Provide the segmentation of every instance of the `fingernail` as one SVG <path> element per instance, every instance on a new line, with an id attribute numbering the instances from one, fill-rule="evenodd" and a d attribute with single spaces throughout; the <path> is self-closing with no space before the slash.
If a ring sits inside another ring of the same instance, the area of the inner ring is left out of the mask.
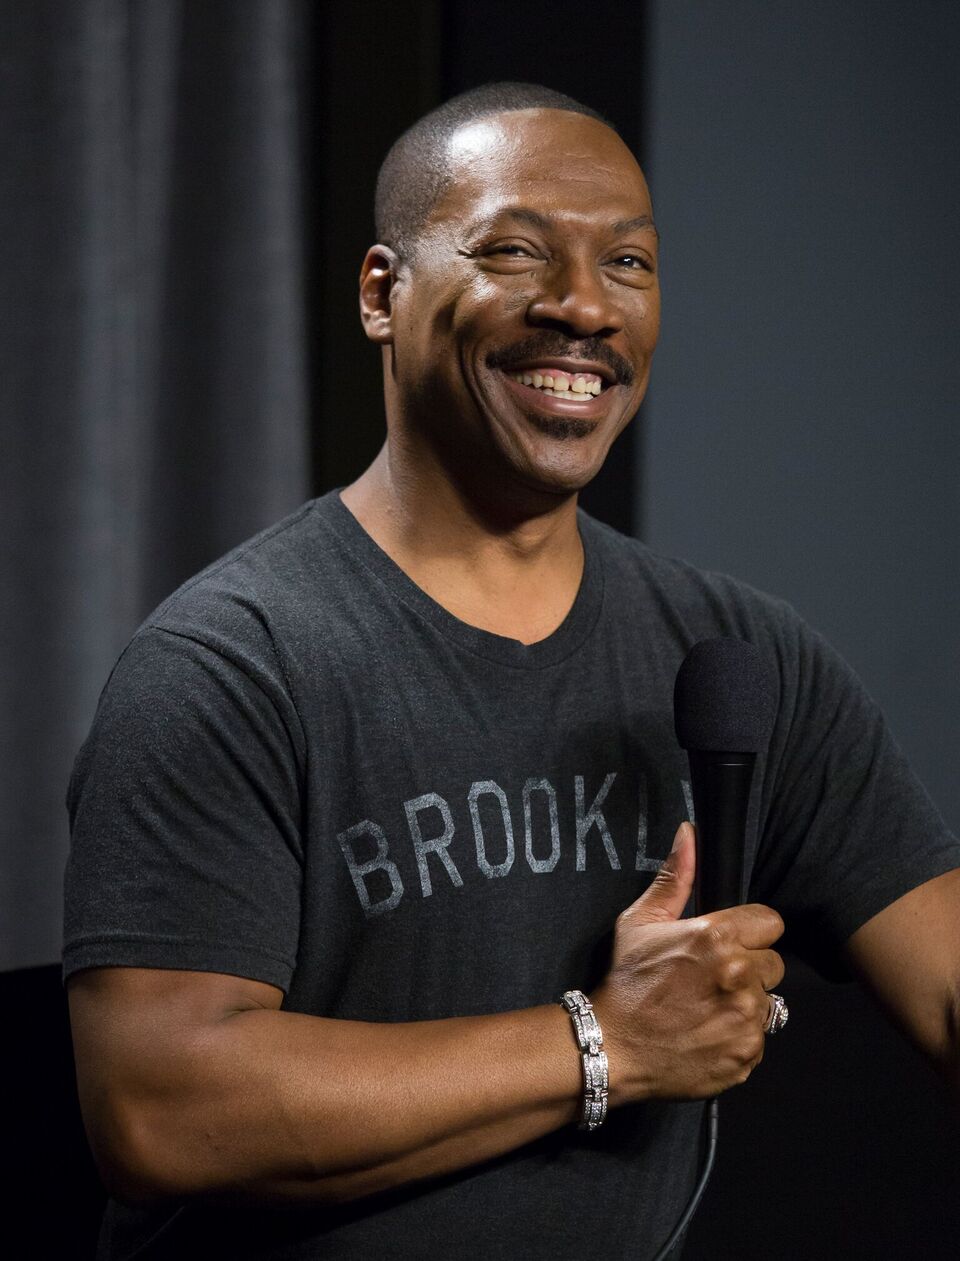
<path id="1" fill-rule="evenodd" d="M 684 833 L 683 829 L 685 825 L 681 824 L 676 833 L 670 852 L 673 853 L 678 850 L 682 842 Z"/>

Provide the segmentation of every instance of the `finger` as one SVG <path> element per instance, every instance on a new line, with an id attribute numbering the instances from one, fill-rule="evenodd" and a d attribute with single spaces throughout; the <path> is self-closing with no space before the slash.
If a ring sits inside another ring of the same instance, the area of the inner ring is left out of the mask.
<path id="1" fill-rule="evenodd" d="M 774 989 L 781 983 L 785 974 L 784 962 L 779 953 L 769 948 L 756 952 L 758 968 L 758 973 L 762 987 L 766 991 Z"/>
<path id="2" fill-rule="evenodd" d="M 765 997 L 765 1007 L 762 1016 L 762 1028 L 765 1034 L 769 1032 L 774 1008 L 774 1001 L 768 993 Z"/>
<path id="3" fill-rule="evenodd" d="M 759 904 L 747 904 L 713 912 L 703 917 L 730 935 L 743 946 L 752 950 L 768 947 L 780 938 L 784 930 L 783 920 L 773 908 Z"/>
<path id="4" fill-rule="evenodd" d="M 779 985 L 783 978 L 785 970 L 783 960 L 777 952 L 771 949 L 763 949 L 744 952 L 738 951 L 725 960 L 720 979 L 720 987 L 730 992 L 747 989 L 754 989 L 760 994 L 773 989 Z"/>
<path id="5" fill-rule="evenodd" d="M 775 1016 L 778 1020 L 777 1029 L 781 1028 L 786 1021 L 787 1015 L 787 1008 L 781 995 L 771 994 L 766 995 L 767 1005 L 762 1017 L 762 1028 L 765 1035 L 771 1032 Z"/>
<path id="6" fill-rule="evenodd" d="M 622 913 L 621 919 L 629 919 L 631 923 L 651 923 L 680 919 L 692 893 L 696 863 L 694 830 L 691 824 L 685 822 L 678 828 L 670 854 L 661 866 L 653 881 L 644 894 Z"/>

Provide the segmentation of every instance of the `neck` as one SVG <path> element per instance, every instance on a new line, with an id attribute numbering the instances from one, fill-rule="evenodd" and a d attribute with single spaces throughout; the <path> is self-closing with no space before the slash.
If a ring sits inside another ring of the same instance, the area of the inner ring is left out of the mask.
<path id="1" fill-rule="evenodd" d="M 344 503 L 374 540 L 412 580 L 453 615 L 470 624 L 529 644 L 547 636 L 563 621 L 576 596 L 583 570 L 583 554 L 576 519 L 576 493 L 558 496 L 500 484 L 497 494 L 484 495 L 475 481 L 466 487 L 453 480 L 423 452 L 406 452 L 400 443 L 389 439 L 372 466 L 341 495 Z"/>

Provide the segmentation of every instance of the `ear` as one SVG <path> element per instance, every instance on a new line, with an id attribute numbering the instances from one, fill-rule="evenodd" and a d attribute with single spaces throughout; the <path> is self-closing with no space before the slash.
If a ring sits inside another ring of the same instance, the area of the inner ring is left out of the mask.
<path id="1" fill-rule="evenodd" d="M 392 292 L 398 276 L 398 258 L 394 251 L 385 245 L 377 244 L 368 249 L 361 268 L 359 291 L 361 320 L 367 337 L 376 343 L 389 344 L 393 342 L 392 321 Z"/>

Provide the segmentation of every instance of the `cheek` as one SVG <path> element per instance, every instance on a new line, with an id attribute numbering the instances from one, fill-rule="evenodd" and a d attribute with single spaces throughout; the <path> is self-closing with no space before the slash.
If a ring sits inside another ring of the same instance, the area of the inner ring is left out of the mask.
<path id="1" fill-rule="evenodd" d="M 526 311 L 533 297 L 527 284 L 518 283 L 519 278 L 514 278 L 511 283 L 504 283 L 506 278 L 477 274 L 456 298 L 453 331 L 462 338 L 495 339 L 507 322 Z"/>
<path id="2" fill-rule="evenodd" d="M 637 349 L 642 356 L 648 357 L 653 353 L 658 341 L 660 329 L 660 301 L 658 292 L 651 292 L 649 299 L 644 305 L 634 326 L 632 340 Z"/>
<path id="3" fill-rule="evenodd" d="M 651 292 L 648 314 L 648 319 L 650 324 L 651 334 L 655 342 L 659 334 L 661 313 L 661 299 L 659 287 Z"/>

